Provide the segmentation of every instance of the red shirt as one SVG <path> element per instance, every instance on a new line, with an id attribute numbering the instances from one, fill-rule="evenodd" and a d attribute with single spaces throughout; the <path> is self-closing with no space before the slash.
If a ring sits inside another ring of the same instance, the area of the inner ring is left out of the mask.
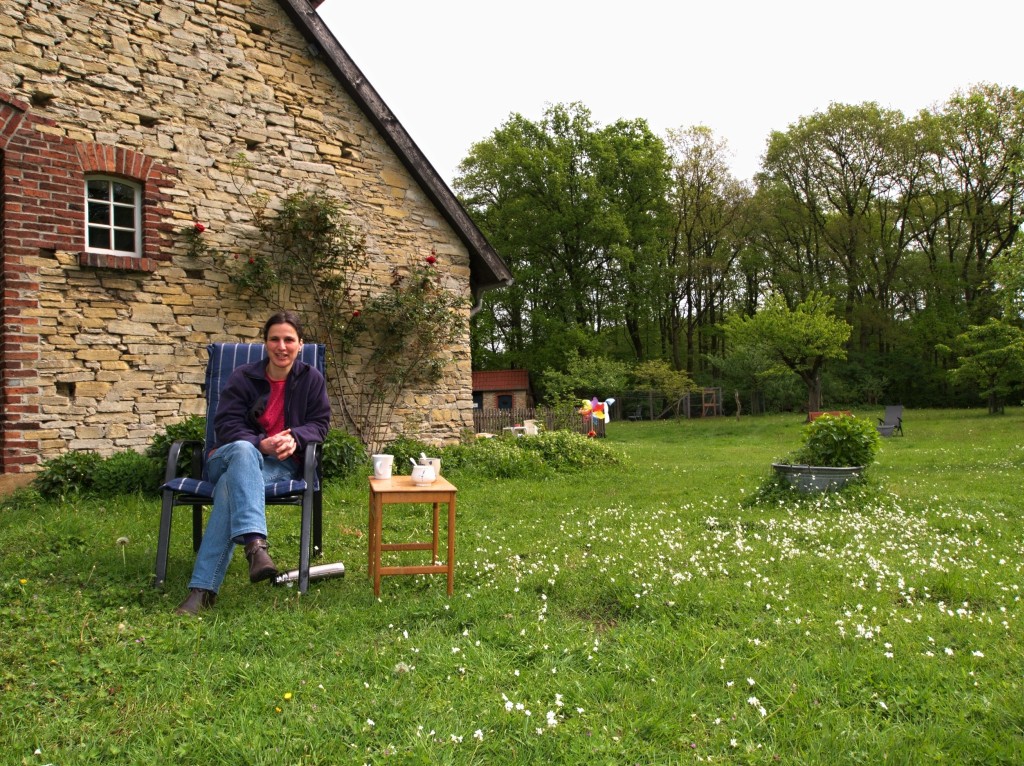
<path id="1" fill-rule="evenodd" d="M 285 404 L 284 396 L 286 379 L 275 380 L 268 377 L 267 380 L 270 386 L 270 391 L 264 412 L 259 418 L 259 422 L 268 438 L 286 429 L 284 416 Z"/>

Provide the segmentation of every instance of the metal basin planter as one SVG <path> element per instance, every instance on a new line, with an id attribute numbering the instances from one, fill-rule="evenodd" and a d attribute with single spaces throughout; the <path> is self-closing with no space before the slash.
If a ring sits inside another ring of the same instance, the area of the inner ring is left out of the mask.
<path id="1" fill-rule="evenodd" d="M 862 477 L 865 466 L 853 466 L 835 467 L 783 464 L 773 463 L 772 467 L 777 474 L 785 478 L 789 484 L 799 491 L 807 493 L 819 493 L 842 488 L 847 482 Z"/>

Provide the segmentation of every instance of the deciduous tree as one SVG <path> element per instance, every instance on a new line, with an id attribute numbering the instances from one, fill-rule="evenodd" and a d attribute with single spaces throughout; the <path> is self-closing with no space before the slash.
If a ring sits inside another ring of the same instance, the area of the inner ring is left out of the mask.
<path id="1" fill-rule="evenodd" d="M 957 337 L 952 347 L 941 346 L 939 350 L 956 354 L 958 366 L 949 372 L 958 384 L 976 386 L 980 395 L 986 399 L 990 415 L 1003 411 L 1003 398 L 1024 381 L 1024 331 L 1002 320 L 990 319 L 982 325 L 973 325 Z"/>
<path id="2" fill-rule="evenodd" d="M 791 310 L 781 295 L 775 294 L 770 297 L 763 308 L 752 316 L 731 315 L 724 324 L 730 354 L 735 349 L 750 347 L 763 351 L 769 358 L 799 376 L 807 388 L 808 397 L 807 406 L 809 411 L 821 410 L 821 369 L 827 360 L 846 358 L 845 344 L 851 331 L 850 325 L 834 315 L 834 299 L 819 293 L 813 293 Z"/>

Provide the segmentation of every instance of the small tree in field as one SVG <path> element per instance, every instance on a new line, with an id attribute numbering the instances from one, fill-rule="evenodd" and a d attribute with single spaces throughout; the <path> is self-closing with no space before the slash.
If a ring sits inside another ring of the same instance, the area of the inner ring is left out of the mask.
<path id="1" fill-rule="evenodd" d="M 629 372 L 626 364 L 606 357 L 581 357 L 574 349 L 570 354 L 564 370 L 546 369 L 540 373 L 539 382 L 546 402 L 552 404 L 559 402 L 571 401 L 578 405 L 577 399 L 597 397 L 600 401 L 616 395 L 625 388 Z"/>
<path id="2" fill-rule="evenodd" d="M 846 355 L 845 344 L 849 337 L 852 329 L 848 323 L 834 315 L 834 299 L 819 293 L 811 293 L 805 301 L 790 309 L 781 295 L 772 295 L 763 308 L 752 317 L 733 315 L 724 323 L 729 353 L 746 353 L 750 348 L 762 352 L 780 368 L 787 369 L 800 377 L 808 391 L 808 411 L 821 410 L 821 370 L 828 359 L 844 359 Z"/>
<path id="3" fill-rule="evenodd" d="M 961 384 L 975 386 L 987 401 L 989 413 L 994 414 L 1003 411 L 1004 397 L 1024 381 L 1024 330 L 1003 321 L 991 319 L 983 325 L 972 326 L 956 338 L 953 348 L 940 345 L 938 350 L 957 354 L 959 366 L 950 371 L 953 380 Z"/>
<path id="4" fill-rule="evenodd" d="M 679 407 L 680 402 L 686 394 L 695 389 L 695 385 L 693 381 L 685 370 L 674 370 L 666 360 L 648 360 L 637 365 L 634 369 L 632 375 L 636 388 L 640 390 L 663 395 L 668 402 L 674 403 L 674 412 L 676 417 L 680 416 Z"/>

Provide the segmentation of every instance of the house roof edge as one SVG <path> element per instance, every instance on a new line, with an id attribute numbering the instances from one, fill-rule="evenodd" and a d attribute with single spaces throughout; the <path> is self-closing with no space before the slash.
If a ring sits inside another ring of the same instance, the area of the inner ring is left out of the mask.
<path id="1" fill-rule="evenodd" d="M 277 0 L 305 37 L 313 55 L 324 55 L 328 65 L 346 91 L 368 117 L 468 249 L 471 261 L 471 287 L 474 297 L 478 299 L 484 291 L 513 284 L 512 273 L 470 217 L 451 189 L 439 174 L 353 60 L 344 49 L 316 11 L 317 3 L 306 0 Z"/>

